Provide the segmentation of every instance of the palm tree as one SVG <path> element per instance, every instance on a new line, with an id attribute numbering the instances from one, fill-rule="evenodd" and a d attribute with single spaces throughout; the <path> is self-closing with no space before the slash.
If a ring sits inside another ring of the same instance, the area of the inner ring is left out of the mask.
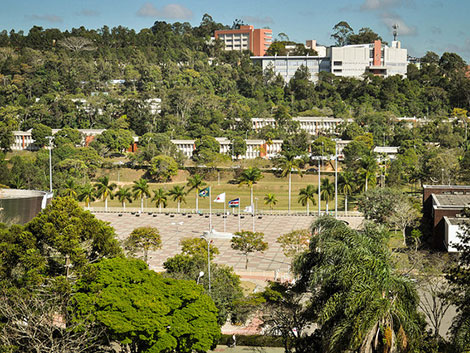
<path id="1" fill-rule="evenodd" d="M 164 208 L 165 207 L 167 206 L 167 193 L 163 188 L 159 188 L 159 189 L 153 191 L 154 193 L 154 197 L 152 198 L 152 202 L 155 202 L 159 209 L 160 214 L 162 211 L 162 204 Z"/>
<path id="2" fill-rule="evenodd" d="M 198 195 L 201 190 L 207 185 L 203 180 L 203 178 L 200 174 L 196 174 L 192 177 L 188 178 L 187 187 L 188 185 L 189 189 L 188 192 L 192 191 L 194 188 L 196 192 L 196 214 L 198 211 Z"/>
<path id="3" fill-rule="evenodd" d="M 325 178 L 321 180 L 321 197 L 326 203 L 326 213 L 328 213 L 329 209 L 329 201 L 333 199 L 335 194 L 335 187 L 334 183 L 331 183 L 329 179 Z"/>
<path id="4" fill-rule="evenodd" d="M 239 186 L 246 185 L 250 188 L 250 197 L 251 205 L 253 208 L 253 185 L 257 183 L 259 180 L 263 178 L 263 176 L 261 173 L 260 169 L 255 167 L 250 167 L 245 170 L 241 174 L 238 179 L 238 184 Z"/>
<path id="5" fill-rule="evenodd" d="M 141 212 L 143 212 L 143 201 L 146 197 L 150 197 L 151 195 L 149 190 L 149 186 L 146 180 L 141 178 L 137 181 L 134 181 L 134 184 L 132 188 L 133 194 L 134 199 L 140 198 L 141 202 Z"/>
<path id="6" fill-rule="evenodd" d="M 65 183 L 64 187 L 65 187 L 62 191 L 62 195 L 70 197 L 74 199 L 78 198 L 77 197 L 77 185 L 74 180 L 74 179 L 69 178 Z"/>
<path id="7" fill-rule="evenodd" d="M 171 196 L 172 196 L 173 201 L 177 201 L 177 211 L 179 214 L 180 210 L 180 206 L 182 202 L 186 203 L 185 197 L 187 193 L 185 192 L 184 187 L 178 186 L 174 186 L 173 188 L 169 190 L 168 194 Z"/>
<path id="8" fill-rule="evenodd" d="M 90 183 L 87 184 L 80 188 L 78 196 L 79 201 L 85 202 L 87 206 L 88 209 L 91 202 L 95 201 L 95 189 Z"/>
<path id="9" fill-rule="evenodd" d="M 125 187 L 123 188 L 119 187 L 118 191 L 116 191 L 115 195 L 122 204 L 123 209 L 125 210 L 126 206 L 125 205 L 126 200 L 132 203 L 132 194 L 129 187 Z"/>
<path id="10" fill-rule="evenodd" d="M 350 172 L 345 172 L 340 174 L 339 181 L 339 185 L 338 185 L 340 192 L 344 195 L 345 201 L 345 208 L 344 208 L 347 215 L 348 205 L 348 195 L 352 195 L 354 188 L 355 190 L 354 175 Z"/>
<path id="11" fill-rule="evenodd" d="M 108 176 L 105 176 L 98 178 L 98 182 L 94 184 L 96 191 L 96 195 L 98 198 L 103 197 L 103 198 L 105 202 L 105 209 L 107 212 L 107 204 L 108 198 L 109 196 L 112 200 L 114 198 L 113 191 L 116 187 L 117 187 L 115 183 L 109 183 L 109 178 Z"/>
<path id="12" fill-rule="evenodd" d="M 269 206 L 272 212 L 274 206 L 277 204 L 278 200 L 276 197 L 276 195 L 272 193 L 269 193 L 265 195 L 264 200 L 264 204 Z"/>
<path id="13" fill-rule="evenodd" d="M 377 162 L 375 156 L 371 154 L 372 155 L 365 155 L 360 161 L 360 172 L 365 181 L 365 187 L 364 191 L 368 191 L 368 181 L 375 175 L 377 168 Z"/>
<path id="14" fill-rule="evenodd" d="M 287 154 L 284 154 L 282 158 L 278 161 L 280 167 L 282 171 L 281 175 L 284 177 L 288 175 L 289 180 L 288 187 L 288 211 L 290 214 L 291 206 L 291 179 L 292 171 L 297 170 L 301 175 L 301 171 L 299 165 L 300 160 L 295 158 L 295 155 L 291 153 Z"/>
<path id="15" fill-rule="evenodd" d="M 307 215 L 309 215 L 309 203 L 312 202 L 312 205 L 316 205 L 316 202 L 315 197 L 318 190 L 315 186 L 311 185 L 307 185 L 307 187 L 305 188 L 300 189 L 299 194 L 298 202 L 299 202 L 303 205 L 301 206 L 306 206 L 307 210 Z"/>

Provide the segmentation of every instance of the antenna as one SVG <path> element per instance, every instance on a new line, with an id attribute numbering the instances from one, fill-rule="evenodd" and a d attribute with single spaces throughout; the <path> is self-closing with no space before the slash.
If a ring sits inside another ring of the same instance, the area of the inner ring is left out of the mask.
<path id="1" fill-rule="evenodd" d="M 394 41 L 397 41 L 398 30 L 399 26 L 398 24 L 395 24 L 392 26 L 393 32 Z"/>

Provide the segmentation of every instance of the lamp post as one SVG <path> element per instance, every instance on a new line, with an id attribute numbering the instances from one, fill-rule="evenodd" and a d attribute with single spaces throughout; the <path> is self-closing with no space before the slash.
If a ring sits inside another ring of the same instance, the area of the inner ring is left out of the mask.
<path id="1" fill-rule="evenodd" d="M 52 146 L 52 141 L 53 137 L 52 136 L 48 136 L 46 137 L 49 141 L 49 178 L 50 192 L 52 192 L 52 160 L 51 156 Z"/>
<path id="2" fill-rule="evenodd" d="M 204 272 L 202 271 L 200 271 L 197 279 L 197 284 L 199 284 L 200 279 L 204 276 Z"/>
<path id="3" fill-rule="evenodd" d="M 209 286 L 208 284 L 209 292 L 210 295 L 211 291 L 211 279 L 210 260 L 210 241 L 211 243 L 210 237 L 212 230 L 209 232 L 205 233 L 200 237 L 205 240 L 207 244 L 207 251 L 208 269 L 208 280 Z"/>

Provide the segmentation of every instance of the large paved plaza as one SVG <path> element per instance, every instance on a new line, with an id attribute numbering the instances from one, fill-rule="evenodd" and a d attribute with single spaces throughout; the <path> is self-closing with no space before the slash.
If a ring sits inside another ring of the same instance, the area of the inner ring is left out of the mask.
<path id="1" fill-rule="evenodd" d="M 274 276 L 275 271 L 279 271 L 280 275 L 289 273 L 289 262 L 282 252 L 280 246 L 276 241 L 280 235 L 299 229 L 307 229 L 316 218 L 312 216 L 284 216 L 275 215 L 271 216 L 264 216 L 260 219 L 255 216 L 255 230 L 264 234 L 269 246 L 268 250 L 263 253 L 251 254 L 248 271 L 245 271 L 245 257 L 237 251 L 231 249 L 230 239 L 214 239 L 215 246 L 219 249 L 220 253 L 215 259 L 216 263 L 232 266 L 238 274 L 270 277 Z M 192 216 L 178 214 L 170 215 L 161 214 L 151 215 L 144 213 L 139 216 L 124 212 L 121 216 L 115 213 L 96 213 L 95 217 L 108 222 L 115 228 L 120 240 L 125 239 L 135 228 L 143 226 L 153 226 L 159 229 L 162 239 L 162 249 L 149 253 L 151 269 L 162 272 L 165 259 L 180 252 L 180 240 L 189 237 L 198 237 L 209 229 L 209 218 L 193 214 Z M 230 215 L 226 219 L 226 231 L 232 233 L 239 230 L 238 216 Z M 224 220 L 222 216 L 213 215 L 212 222 L 214 230 L 222 233 L 224 229 Z M 240 220 L 241 229 L 251 231 L 253 226 L 253 218 L 249 215 Z M 362 217 L 348 217 L 344 219 L 353 227 L 358 227 L 362 221 Z"/>

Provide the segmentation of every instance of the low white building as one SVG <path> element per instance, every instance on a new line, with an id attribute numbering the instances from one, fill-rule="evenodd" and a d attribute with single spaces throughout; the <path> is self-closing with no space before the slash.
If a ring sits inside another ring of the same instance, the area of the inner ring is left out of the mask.
<path id="1" fill-rule="evenodd" d="M 298 122 L 301 130 L 305 131 L 312 135 L 318 135 L 321 133 L 325 133 L 330 134 L 335 133 L 336 129 L 344 120 L 340 118 L 328 117 L 293 117 L 292 120 Z M 264 127 L 269 126 L 273 128 L 276 126 L 276 122 L 274 118 L 252 118 L 252 130 L 258 131 Z"/>
<path id="2" fill-rule="evenodd" d="M 448 252 L 457 252 L 455 245 L 461 243 L 461 239 L 459 237 L 460 234 L 463 234 L 465 225 L 470 223 L 470 219 L 466 218 L 458 217 L 450 217 L 444 216 L 445 228 L 445 232 L 444 245 Z"/>

